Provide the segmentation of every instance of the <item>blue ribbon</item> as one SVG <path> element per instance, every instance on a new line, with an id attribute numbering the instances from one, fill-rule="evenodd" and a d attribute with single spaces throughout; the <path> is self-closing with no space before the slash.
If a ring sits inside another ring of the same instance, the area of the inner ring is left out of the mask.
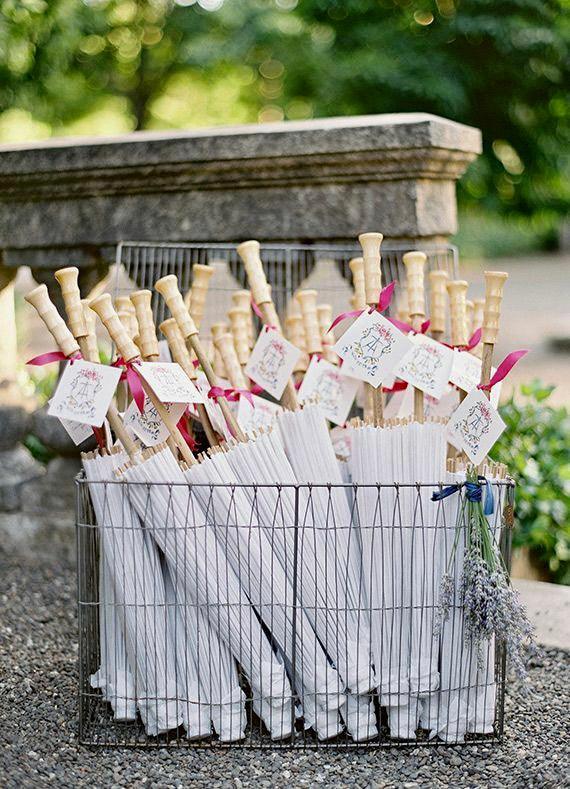
<path id="1" fill-rule="evenodd" d="M 482 502 L 482 484 L 485 484 L 486 492 L 483 510 L 485 515 L 491 515 L 494 511 L 494 498 L 491 483 L 483 476 L 478 476 L 478 483 L 470 482 L 463 482 L 450 485 L 432 493 L 431 501 L 440 501 L 458 492 L 463 487 L 465 487 L 467 499 L 472 502 Z"/>

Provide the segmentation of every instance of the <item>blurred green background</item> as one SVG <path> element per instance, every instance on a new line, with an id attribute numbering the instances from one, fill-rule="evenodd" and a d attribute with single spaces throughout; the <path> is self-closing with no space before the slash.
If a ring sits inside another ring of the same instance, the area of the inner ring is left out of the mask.
<path id="1" fill-rule="evenodd" d="M 56 135 L 113 135 L 137 129 L 162 129 L 355 114 L 416 111 L 432 112 L 483 129 L 484 153 L 462 179 L 459 190 L 461 230 L 457 240 L 463 255 L 491 257 L 554 248 L 561 219 L 570 212 L 570 168 L 567 156 L 570 139 L 570 2 L 564 0 L 193 0 L 0 0 L 0 142 L 18 142 Z"/>

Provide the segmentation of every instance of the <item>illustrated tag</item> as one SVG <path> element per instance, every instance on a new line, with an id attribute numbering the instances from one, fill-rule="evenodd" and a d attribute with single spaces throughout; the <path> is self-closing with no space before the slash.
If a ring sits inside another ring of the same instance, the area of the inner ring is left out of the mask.
<path id="1" fill-rule="evenodd" d="M 141 413 L 133 399 L 124 414 L 124 422 L 142 442 L 146 446 L 153 446 L 166 440 L 169 435 L 168 427 L 164 424 L 151 400 L 145 393 L 145 397 L 143 410 Z M 173 417 L 177 423 L 186 409 L 186 403 L 163 403 L 166 409 Z"/>
<path id="2" fill-rule="evenodd" d="M 412 337 L 413 346 L 398 366 L 395 372 L 396 376 L 424 392 L 437 400 L 443 395 L 449 380 L 453 362 L 453 354 L 452 350 L 433 339 L 423 334 L 417 334 Z"/>
<path id="3" fill-rule="evenodd" d="M 455 447 L 465 452 L 468 458 L 476 465 L 482 462 L 507 426 L 481 390 L 473 389 L 452 415 L 448 425 L 448 438 Z"/>
<path id="4" fill-rule="evenodd" d="M 247 376 L 276 399 L 280 399 L 287 383 L 293 373 L 293 369 L 301 353 L 299 349 L 274 330 L 266 327 L 261 332 L 244 371 Z"/>
<path id="5" fill-rule="evenodd" d="M 84 424 L 61 418 L 59 420 L 65 430 L 76 446 L 78 446 L 91 437 L 93 437 L 93 430 L 88 424 Z"/>
<path id="6" fill-rule="evenodd" d="M 344 424 L 355 398 L 360 382 L 357 378 L 349 377 L 338 367 L 323 359 L 313 357 L 299 390 L 299 399 L 301 403 L 312 400 L 317 402 L 326 419 L 339 426 Z"/>
<path id="7" fill-rule="evenodd" d="M 449 380 L 456 386 L 464 391 L 469 392 L 473 390 L 480 383 L 482 363 L 480 359 L 470 353 L 455 349 L 453 356 L 453 364 Z M 502 382 L 498 382 L 491 390 L 491 403 L 496 408 L 499 402 Z M 491 368 L 491 377 L 495 372 L 495 368 Z"/>
<path id="8" fill-rule="evenodd" d="M 429 395 L 425 395 L 424 400 L 424 413 L 425 417 L 440 417 L 449 418 L 454 411 L 458 407 L 459 397 L 457 391 L 452 387 L 447 385 L 443 394 L 439 400 L 434 398 Z M 414 410 L 414 392 L 413 387 L 409 386 L 404 390 L 395 392 L 386 405 L 384 411 L 384 415 L 385 419 L 397 418 L 405 418 L 413 416 Z"/>
<path id="9" fill-rule="evenodd" d="M 150 386 L 158 399 L 164 403 L 200 403 L 204 402 L 203 396 L 177 363 L 157 362 L 143 362 L 135 368 Z"/>
<path id="10" fill-rule="evenodd" d="M 77 360 L 67 365 L 49 405 L 48 414 L 57 417 L 97 427 L 102 425 L 117 385 L 121 375 L 121 370 L 117 368 L 81 360 Z"/>
<path id="11" fill-rule="evenodd" d="M 241 428 L 247 433 L 251 433 L 263 427 L 270 427 L 284 410 L 281 406 L 264 398 L 253 395 L 254 406 L 253 407 L 246 397 L 240 397 L 237 406 L 236 418 Z"/>
<path id="12" fill-rule="evenodd" d="M 162 362 L 168 362 L 168 363 L 172 362 L 172 358 L 169 346 L 167 340 L 161 340 L 158 342 L 159 354 L 159 361 Z"/>
<path id="13" fill-rule="evenodd" d="M 412 346 L 411 341 L 376 310 L 371 313 L 367 310 L 361 314 L 336 343 L 333 350 L 344 360 L 343 368 L 347 374 L 365 381 L 377 388 L 392 372 Z"/>

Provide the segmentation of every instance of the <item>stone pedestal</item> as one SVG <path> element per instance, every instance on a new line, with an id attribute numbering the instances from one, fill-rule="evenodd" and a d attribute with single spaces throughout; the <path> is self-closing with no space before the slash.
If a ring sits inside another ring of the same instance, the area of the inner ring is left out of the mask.
<path id="1" fill-rule="evenodd" d="M 428 114 L 395 114 L 210 129 L 188 132 L 135 133 L 116 139 L 62 139 L 24 146 L 0 146 L 0 243 L 8 266 L 30 265 L 39 278 L 42 270 L 72 264 L 91 270 L 114 259 L 114 247 L 120 240 L 234 242 L 253 237 L 261 241 L 298 242 L 351 241 L 363 230 L 380 229 L 389 240 L 443 240 L 456 231 L 455 183 L 482 148 L 480 131 Z"/>

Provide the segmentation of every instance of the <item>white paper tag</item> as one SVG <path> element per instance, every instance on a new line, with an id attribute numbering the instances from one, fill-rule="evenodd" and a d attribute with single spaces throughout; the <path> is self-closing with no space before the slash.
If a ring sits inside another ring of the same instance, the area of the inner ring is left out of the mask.
<path id="1" fill-rule="evenodd" d="M 396 376 L 407 382 L 435 399 L 439 399 L 443 394 L 448 383 L 453 363 L 453 351 L 435 340 L 423 334 L 417 334 L 412 337 L 413 346 L 398 366 L 395 372 Z"/>
<path id="2" fill-rule="evenodd" d="M 452 415 L 448 427 L 448 432 L 451 443 L 459 449 L 463 450 L 469 459 L 476 465 L 482 462 L 489 451 L 496 442 L 506 427 L 505 423 L 481 390 L 473 389 Z"/>
<path id="3" fill-rule="evenodd" d="M 260 334 L 246 366 L 244 371 L 247 376 L 276 399 L 280 399 L 287 383 L 293 373 L 293 369 L 301 353 L 299 349 L 274 330 L 265 328 Z"/>
<path id="4" fill-rule="evenodd" d="M 482 362 L 479 358 L 468 352 L 456 350 L 453 355 L 453 364 L 449 380 L 459 388 L 466 392 L 470 392 L 480 383 Z M 496 409 L 499 402 L 502 382 L 498 382 L 491 390 L 491 403 Z M 495 372 L 495 368 L 491 368 L 491 377 Z"/>
<path id="5" fill-rule="evenodd" d="M 169 433 L 168 428 L 159 416 L 156 408 L 152 403 L 149 397 L 145 394 L 144 408 L 141 414 L 135 402 L 131 402 L 124 415 L 124 422 L 146 446 L 152 446 L 167 440 Z M 186 403 L 163 403 L 164 407 L 172 415 L 177 423 L 186 409 Z"/>
<path id="6" fill-rule="evenodd" d="M 440 417 L 449 418 L 458 405 L 459 401 L 458 391 L 448 384 L 441 398 L 437 400 L 429 395 L 424 395 L 424 413 L 425 417 Z M 404 390 L 395 392 L 386 405 L 384 411 L 384 415 L 385 419 L 397 418 L 404 418 L 412 416 L 414 412 L 414 400 L 413 387 L 409 386 Z"/>
<path id="7" fill-rule="evenodd" d="M 412 346 L 411 341 L 398 329 L 375 310 L 371 313 L 366 311 L 360 315 L 335 344 L 334 350 L 344 361 L 344 367 L 347 374 L 368 382 L 377 387 L 388 377 Z"/>
<path id="8" fill-rule="evenodd" d="M 252 406 L 246 397 L 240 397 L 237 406 L 236 418 L 241 428 L 247 433 L 251 433 L 262 427 L 268 427 L 272 425 L 283 411 L 281 406 L 264 398 L 253 395 L 254 406 Z"/>
<path id="9" fill-rule="evenodd" d="M 93 431 L 91 426 L 70 420 L 60 418 L 59 420 L 67 433 L 74 443 L 74 444 L 78 446 L 91 437 L 93 437 Z"/>
<path id="10" fill-rule="evenodd" d="M 121 375 L 121 370 L 117 368 L 81 360 L 77 360 L 67 365 L 49 405 L 48 414 L 57 417 L 98 427 L 102 425 L 117 385 Z"/>
<path id="11" fill-rule="evenodd" d="M 318 403 L 325 417 L 330 421 L 339 426 L 344 424 L 355 398 L 360 382 L 357 378 L 346 376 L 341 369 L 325 360 L 313 357 L 299 390 L 299 399 L 301 403 L 312 400 Z"/>
<path id="12" fill-rule="evenodd" d="M 191 403 L 204 402 L 203 396 L 194 385 L 180 366 L 176 363 L 156 362 L 143 362 L 136 368 L 150 386 L 158 399 L 164 403 Z"/>
<path id="13" fill-rule="evenodd" d="M 168 362 L 168 363 L 172 362 L 172 358 L 169 346 L 167 340 L 162 340 L 158 341 L 159 355 L 159 361 L 162 362 Z"/>

